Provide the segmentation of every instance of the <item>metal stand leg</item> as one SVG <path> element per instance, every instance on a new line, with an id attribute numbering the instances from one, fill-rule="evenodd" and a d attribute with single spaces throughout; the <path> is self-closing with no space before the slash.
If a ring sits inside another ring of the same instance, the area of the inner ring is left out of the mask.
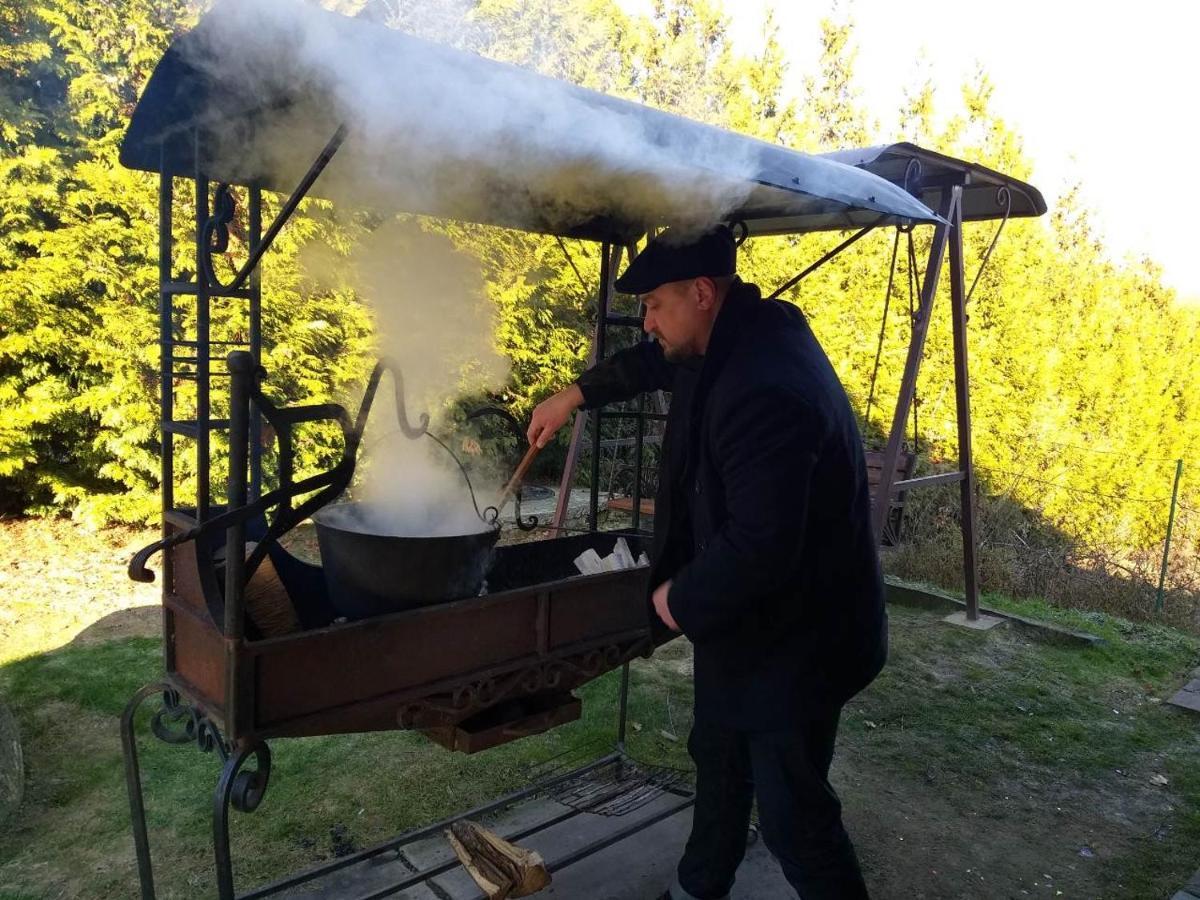
<path id="1" fill-rule="evenodd" d="M 271 754 L 267 744 L 260 742 L 238 748 L 226 758 L 213 798 L 213 834 L 218 894 L 220 900 L 235 900 L 229 836 L 228 817 L 230 805 L 241 812 L 251 812 L 258 808 L 265 793 L 270 774 Z M 242 772 L 241 767 L 251 756 L 255 757 L 256 769 Z"/>
<path id="2" fill-rule="evenodd" d="M 133 730 L 135 714 L 143 701 L 151 695 L 157 693 L 166 695 L 171 689 L 166 683 L 150 683 L 137 691 L 127 705 L 121 717 L 120 730 L 125 766 L 126 783 L 129 798 L 142 900 L 154 900 L 155 895 L 151 857 L 150 853 L 135 735 Z"/>
<path id="3" fill-rule="evenodd" d="M 214 802 L 214 844 L 217 857 L 218 882 L 222 898 L 232 898 L 232 878 L 228 845 L 227 810 L 230 803 L 241 811 L 251 811 L 258 806 L 265 791 L 270 769 L 270 753 L 265 744 L 252 745 L 233 754 L 217 727 L 192 706 L 184 703 L 178 690 L 165 681 L 148 684 L 135 693 L 122 714 L 120 728 L 142 900 L 156 900 L 134 724 L 138 708 L 152 694 L 161 694 L 163 706 L 151 717 L 151 730 L 156 737 L 168 744 L 194 744 L 203 752 L 215 752 L 224 763 Z M 257 770 L 245 772 L 238 771 L 250 755 L 256 756 Z"/>
<path id="4" fill-rule="evenodd" d="M 617 749 L 624 754 L 625 749 L 630 671 L 629 661 L 622 665 L 619 699 L 619 715 Z"/>

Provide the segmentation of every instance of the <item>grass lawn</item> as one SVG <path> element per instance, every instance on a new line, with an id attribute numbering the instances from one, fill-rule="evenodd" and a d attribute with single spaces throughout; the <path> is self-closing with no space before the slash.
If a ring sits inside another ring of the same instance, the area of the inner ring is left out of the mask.
<path id="1" fill-rule="evenodd" d="M 990 597 L 987 602 L 1103 636 L 1103 646 L 1083 649 L 1055 645 L 1009 627 L 981 634 L 952 629 L 933 612 L 892 607 L 892 660 L 882 676 L 846 710 L 833 774 L 874 895 L 881 897 L 1169 897 L 1200 865 L 1200 719 L 1159 703 L 1200 661 L 1200 639 L 1176 630 Z M 120 898 L 136 896 L 136 879 L 116 720 L 129 695 L 160 672 L 160 646 L 148 612 L 114 611 L 106 622 L 65 643 L 60 628 L 42 649 L 28 637 L 21 653 L 0 658 L 0 695 L 16 714 L 22 732 L 27 775 L 25 804 L 0 830 L 0 899 L 59 897 Z M 400 733 L 275 741 L 270 788 L 257 813 L 231 813 L 236 872 L 242 889 L 526 784 L 541 761 L 567 750 L 601 752 L 614 735 L 617 673 L 585 686 L 582 721 L 472 757 L 449 753 L 412 734 Z M 210 800 L 219 760 L 190 746 L 172 747 L 152 739 L 143 721 L 141 748 L 160 897 L 211 896 Z M 686 766 L 684 739 L 690 722 L 690 653 L 686 642 L 678 640 L 634 667 L 630 743 L 635 757 Z M 20 633 L 11 577 L 1 602 Z"/>

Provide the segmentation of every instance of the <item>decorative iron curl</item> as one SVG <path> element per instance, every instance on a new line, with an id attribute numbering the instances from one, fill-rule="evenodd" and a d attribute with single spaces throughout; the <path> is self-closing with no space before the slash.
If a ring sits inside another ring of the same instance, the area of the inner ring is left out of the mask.
<path id="1" fill-rule="evenodd" d="M 236 203 L 229 184 L 224 182 L 218 184 L 215 194 L 213 210 L 203 227 L 201 263 L 208 283 L 221 289 L 229 289 L 231 285 L 223 283 L 217 275 L 213 261 L 213 255 L 227 252 L 229 245 L 229 225 L 232 221 L 236 210 Z"/>
<path id="2" fill-rule="evenodd" d="M 743 219 L 730 222 L 728 226 L 733 237 L 735 247 L 740 247 L 748 239 L 750 232 L 747 224 Z"/>
<path id="3" fill-rule="evenodd" d="M 182 702 L 179 692 L 173 688 L 168 688 L 162 692 L 162 707 L 152 715 L 150 725 L 152 733 L 165 744 L 180 745 L 194 742 L 202 753 L 215 752 L 223 761 L 229 758 L 229 747 L 217 726 L 193 706 Z"/>
<path id="4" fill-rule="evenodd" d="M 233 772 L 232 784 L 229 789 L 229 801 L 233 808 L 243 813 L 253 812 L 258 808 L 264 797 L 269 781 L 271 765 L 271 753 L 268 745 L 262 741 L 242 750 L 227 762 L 226 772 Z M 255 769 L 242 771 L 241 767 L 253 755 L 255 763 Z"/>
<path id="5" fill-rule="evenodd" d="M 255 811 L 264 798 L 269 779 L 271 760 L 270 748 L 261 740 L 236 746 L 232 755 L 226 760 L 213 796 L 213 828 L 218 896 L 223 900 L 231 900 L 235 897 L 232 861 L 230 848 L 228 812 L 231 806 L 244 814 Z M 256 769 L 241 771 L 242 766 L 253 756 Z"/>
<path id="6" fill-rule="evenodd" d="M 919 158 L 913 157 L 907 162 L 901 188 L 919 199 L 919 180 L 922 173 L 922 166 Z M 914 220 L 903 220 L 896 225 L 898 232 L 908 234 L 912 232 L 916 224 Z M 910 189 L 910 180 L 913 185 Z"/>
<path id="7" fill-rule="evenodd" d="M 190 705 L 182 704 L 179 692 L 169 687 L 162 692 L 162 706 L 152 715 L 150 726 L 152 733 L 162 742 L 176 745 L 189 743 L 195 740 L 196 729 L 198 718 L 196 711 Z"/>

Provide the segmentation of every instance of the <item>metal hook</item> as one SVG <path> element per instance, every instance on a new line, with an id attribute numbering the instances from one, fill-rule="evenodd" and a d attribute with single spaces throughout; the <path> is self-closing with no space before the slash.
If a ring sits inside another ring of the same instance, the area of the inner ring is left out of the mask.
<path id="1" fill-rule="evenodd" d="M 468 421 L 488 415 L 498 416 L 506 424 L 517 440 L 518 446 L 526 439 L 522 429 L 520 423 L 512 413 L 505 409 L 495 406 L 485 406 L 472 411 L 466 417 Z M 514 514 L 514 522 L 521 531 L 530 531 L 538 527 L 539 521 L 537 516 L 523 517 L 521 511 L 521 491 L 519 488 L 513 492 Z M 485 508 L 485 514 L 490 510 L 496 510 L 496 518 L 499 518 L 499 510 L 492 506 Z"/>
<path id="2" fill-rule="evenodd" d="M 229 225 L 232 221 L 236 210 L 236 203 L 229 184 L 224 182 L 218 184 L 214 199 L 214 206 L 211 214 L 203 226 L 202 253 L 202 263 L 208 283 L 221 289 L 228 288 L 216 275 L 213 260 L 213 254 L 227 252 L 229 245 Z"/>

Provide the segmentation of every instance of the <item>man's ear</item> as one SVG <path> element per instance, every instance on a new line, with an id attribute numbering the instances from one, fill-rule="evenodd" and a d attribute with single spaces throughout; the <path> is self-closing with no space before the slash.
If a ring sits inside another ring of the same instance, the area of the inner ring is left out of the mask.
<path id="1" fill-rule="evenodd" d="M 717 294 L 717 290 L 715 282 L 707 276 L 702 276 L 696 279 L 696 286 L 698 302 L 698 307 L 703 310 L 708 310 L 712 308 L 716 300 Z"/>

